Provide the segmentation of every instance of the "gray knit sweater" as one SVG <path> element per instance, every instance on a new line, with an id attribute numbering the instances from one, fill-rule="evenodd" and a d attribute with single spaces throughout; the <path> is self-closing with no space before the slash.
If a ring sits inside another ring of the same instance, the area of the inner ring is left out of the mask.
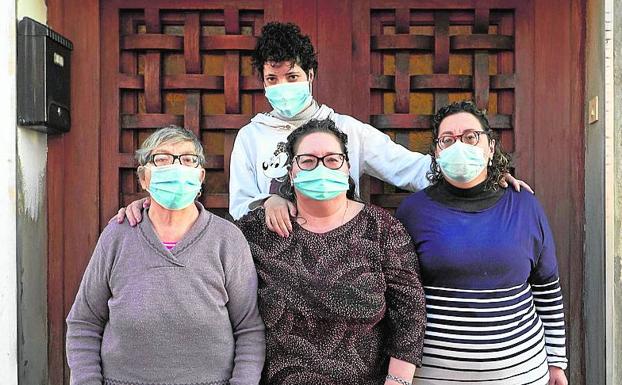
<path id="1" fill-rule="evenodd" d="M 154 385 L 187 385 L 255 384 L 259 382 L 265 354 L 264 327 L 257 310 L 257 277 L 247 242 L 240 231 L 232 224 L 206 211 L 201 205 L 197 204 L 200 214 L 193 226 L 170 252 L 159 240 L 147 215 L 135 229 L 125 224 L 110 223 L 103 231 L 83 277 L 78 294 L 67 319 L 67 358 L 71 373 L 71 383 L 75 385 Z"/>

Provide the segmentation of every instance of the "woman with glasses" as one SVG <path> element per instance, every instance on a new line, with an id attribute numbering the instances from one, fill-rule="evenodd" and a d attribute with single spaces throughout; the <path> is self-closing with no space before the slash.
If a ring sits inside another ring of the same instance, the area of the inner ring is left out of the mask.
<path id="1" fill-rule="evenodd" d="M 71 384 L 139 385 L 158 384 L 245 385 L 258 384 L 265 354 L 264 327 L 257 309 L 257 277 L 248 245 L 241 232 L 232 224 L 206 211 L 196 200 L 205 177 L 203 147 L 191 131 L 171 125 L 157 131 L 147 138 L 136 154 L 139 165 L 137 170 L 140 186 L 149 192 L 152 202 L 142 222 L 135 228 L 125 224 L 111 223 L 104 229 L 84 274 L 80 288 L 67 320 L 67 361 L 71 368 Z"/>
<path id="2" fill-rule="evenodd" d="M 420 283 L 418 264 L 412 241 L 399 221 L 382 209 L 362 203 L 356 199 L 347 154 L 347 136 L 336 128 L 334 122 L 328 120 L 311 120 L 292 132 L 285 147 L 289 159 L 288 172 L 280 194 L 295 204 L 298 215 L 292 219 L 292 234 L 284 238 L 269 230 L 265 222 L 265 210 L 259 209 L 247 214 L 238 223 L 249 243 L 259 276 L 259 307 L 266 326 L 266 359 L 262 380 L 266 385 L 369 384 L 406 385 L 412 380 L 416 365 L 420 364 L 425 319 L 423 291 Z"/>
<path id="3" fill-rule="evenodd" d="M 433 159 L 429 177 L 432 186 L 405 199 L 395 214 L 406 226 L 416 245 L 426 297 L 427 320 L 422 366 L 415 375 L 415 384 L 535 384 L 566 385 L 565 334 L 563 304 L 553 238 L 543 209 L 531 193 L 498 188 L 499 179 L 509 168 L 509 158 L 500 148 L 498 136 L 490 129 L 486 115 L 470 102 L 460 102 L 441 108 L 433 119 Z"/>

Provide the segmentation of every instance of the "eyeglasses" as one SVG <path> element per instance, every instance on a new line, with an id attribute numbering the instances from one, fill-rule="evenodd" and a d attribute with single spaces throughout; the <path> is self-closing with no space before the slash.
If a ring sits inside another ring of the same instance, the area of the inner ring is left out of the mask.
<path id="1" fill-rule="evenodd" d="M 440 149 L 445 149 L 449 147 L 455 143 L 459 139 L 463 143 L 475 146 L 479 143 L 480 138 L 481 134 L 489 135 L 489 132 L 484 131 L 468 130 L 459 135 L 444 134 L 434 140 Z"/>
<path id="2" fill-rule="evenodd" d="M 334 170 L 341 168 L 347 158 L 347 155 L 342 153 L 335 153 L 333 154 L 328 154 L 322 157 L 318 157 L 314 155 L 310 154 L 299 154 L 294 157 L 296 163 L 301 170 L 305 170 L 309 171 L 315 169 L 321 161 L 323 165 L 327 168 Z"/>
<path id="3" fill-rule="evenodd" d="M 170 165 L 174 164 L 175 160 L 179 160 L 179 164 L 185 166 L 194 168 L 198 167 L 200 163 L 199 156 L 194 154 L 183 154 L 177 155 L 162 153 L 158 153 L 150 155 L 150 162 L 157 167 Z"/>

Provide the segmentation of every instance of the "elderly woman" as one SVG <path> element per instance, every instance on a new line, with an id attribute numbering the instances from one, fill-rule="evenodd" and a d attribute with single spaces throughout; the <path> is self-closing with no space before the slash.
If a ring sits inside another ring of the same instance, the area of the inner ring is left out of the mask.
<path id="1" fill-rule="evenodd" d="M 261 383 L 267 385 L 370 384 L 405 385 L 411 383 L 416 365 L 420 365 L 425 318 L 423 290 L 419 278 L 418 264 L 412 241 L 399 221 L 382 209 L 355 200 L 353 182 L 349 175 L 346 135 L 337 129 L 333 121 L 327 119 L 322 121 L 312 120 L 292 132 L 287 141 L 286 150 L 290 160 L 288 176 L 280 194 L 295 203 L 298 215 L 292 219 L 293 228 L 290 237 L 284 239 L 267 228 L 264 209 L 257 209 L 241 219 L 239 225 L 249 242 L 259 275 L 259 308 L 266 325 L 266 362 Z"/>
<path id="2" fill-rule="evenodd" d="M 86 270 L 75 301 L 67 319 L 67 358 L 71 373 L 71 384 L 141 385 L 154 384 L 197 385 L 258 384 L 265 354 L 264 327 L 257 309 L 257 277 L 248 245 L 240 231 L 232 224 L 206 211 L 196 200 L 205 176 L 203 147 L 191 131 L 170 125 L 153 133 L 137 152 L 139 181 L 142 187 L 149 192 L 152 203 L 139 226 L 111 223 L 104 229 Z"/>
<path id="3" fill-rule="evenodd" d="M 563 369 L 566 369 L 564 314 L 553 238 L 543 209 L 531 193 L 499 189 L 498 180 L 509 166 L 509 158 L 500 149 L 498 137 L 490 128 L 486 116 L 470 102 L 459 102 L 440 109 L 433 119 L 433 159 L 430 176 L 431 186 L 403 201 L 397 212 L 414 240 L 420 261 L 427 306 L 427 321 L 422 368 L 416 372 L 415 384 L 535 384 L 566 385 L 567 381 Z"/>

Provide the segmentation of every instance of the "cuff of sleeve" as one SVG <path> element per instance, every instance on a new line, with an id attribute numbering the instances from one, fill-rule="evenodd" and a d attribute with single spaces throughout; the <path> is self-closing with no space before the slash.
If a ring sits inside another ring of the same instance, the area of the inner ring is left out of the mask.
<path id="1" fill-rule="evenodd" d="M 388 354 L 389 356 L 399 360 L 407 362 L 414 365 L 418 368 L 422 367 L 422 355 L 420 354 L 413 354 L 406 352 L 399 352 L 389 349 Z"/>
<path id="2" fill-rule="evenodd" d="M 559 368 L 563 370 L 566 370 L 568 365 L 567 360 L 553 360 L 549 359 L 548 362 L 548 366 L 554 366 Z"/>
<path id="3" fill-rule="evenodd" d="M 256 197 L 256 199 L 248 204 L 249 211 L 253 211 L 261 207 L 265 201 L 266 200 L 273 195 L 269 194 L 261 194 L 260 196 Z"/>

